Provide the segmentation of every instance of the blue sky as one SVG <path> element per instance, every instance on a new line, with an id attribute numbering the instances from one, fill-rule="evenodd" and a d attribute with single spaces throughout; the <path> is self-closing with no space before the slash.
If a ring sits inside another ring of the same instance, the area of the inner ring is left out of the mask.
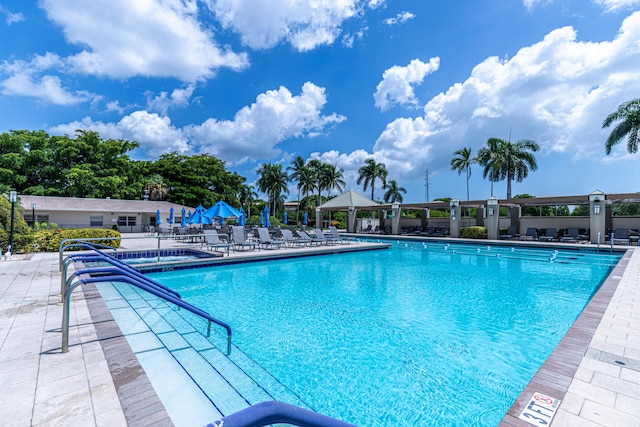
<path id="1" fill-rule="evenodd" d="M 131 156 L 137 159 L 154 159 L 164 152 L 216 155 L 254 184 L 256 170 L 262 162 L 281 162 L 287 167 L 296 155 L 334 163 L 343 168 L 348 187 L 364 192 L 356 183 L 358 168 L 370 157 L 386 164 L 390 177 L 408 190 L 404 202 L 425 202 L 425 170 L 429 170 L 429 198 L 448 197 L 466 198 L 465 178 L 449 169 L 454 150 L 470 146 L 475 154 L 491 138 L 531 139 L 539 143 L 538 169 L 521 183 L 513 183 L 513 194 L 527 193 L 539 196 L 586 194 L 598 188 L 607 193 L 640 192 L 640 158 L 627 153 L 624 141 L 607 157 L 603 150 L 608 131 L 601 129 L 602 120 L 623 102 L 640 96 L 640 0 L 476 0 L 447 2 L 416 0 L 93 0 L 0 1 L 0 133 L 13 129 L 45 130 L 51 134 L 74 134 L 76 129 L 98 130 L 102 137 L 135 140 L 142 146 Z M 470 183 L 472 200 L 490 197 L 490 185 L 476 165 Z M 497 197 L 506 196 L 506 182 L 499 182 L 494 190 Z M 292 187 L 289 200 L 298 195 Z"/>

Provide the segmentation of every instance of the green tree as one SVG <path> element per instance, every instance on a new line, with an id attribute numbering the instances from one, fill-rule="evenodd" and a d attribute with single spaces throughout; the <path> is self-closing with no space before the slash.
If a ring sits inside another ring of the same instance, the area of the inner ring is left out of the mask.
<path id="1" fill-rule="evenodd" d="M 323 166 L 323 162 L 318 159 L 313 159 L 308 162 L 308 166 L 311 171 L 311 173 L 315 182 L 314 189 L 318 191 L 315 206 L 320 206 L 322 203 L 322 197 L 321 195 L 324 188 L 322 185 L 321 178 L 322 170 Z"/>
<path id="2" fill-rule="evenodd" d="M 450 165 L 452 170 L 457 171 L 459 176 L 462 172 L 466 172 L 466 181 L 467 201 L 471 200 L 470 199 L 469 185 L 469 181 L 471 174 L 471 166 L 477 162 L 477 158 L 472 156 L 472 152 L 470 148 L 465 147 L 454 152 L 454 156 L 451 160 Z"/>
<path id="3" fill-rule="evenodd" d="M 406 189 L 398 185 L 398 183 L 394 180 L 388 181 L 386 186 L 387 190 L 384 195 L 384 201 L 387 203 L 393 203 L 397 202 L 402 203 L 403 201 L 403 197 L 402 193 L 407 193 Z"/>
<path id="4" fill-rule="evenodd" d="M 615 122 L 619 122 L 613 129 L 605 143 L 605 148 L 607 156 L 611 153 L 613 146 L 620 142 L 623 138 L 627 137 L 627 151 L 630 153 L 636 153 L 638 149 L 638 142 L 640 138 L 640 99 L 634 99 L 620 104 L 617 110 L 607 116 L 603 122 L 602 128 L 607 128 Z"/>
<path id="5" fill-rule="evenodd" d="M 386 188 L 386 181 L 388 174 L 385 163 L 376 163 L 374 158 L 365 159 L 365 165 L 359 168 L 357 183 L 359 186 L 363 182 L 363 187 L 365 192 L 370 186 L 371 190 L 371 199 L 374 200 L 375 188 L 375 181 L 380 180 L 382 184 L 382 189 Z"/>
<path id="6" fill-rule="evenodd" d="M 332 190 L 335 189 L 342 192 L 346 184 L 344 180 L 344 172 L 342 168 L 338 168 L 337 165 L 328 163 L 323 163 L 320 171 L 320 175 L 318 180 L 321 187 L 327 191 L 327 198 L 329 198 Z"/>
<path id="7" fill-rule="evenodd" d="M 533 153 L 540 149 L 537 143 L 528 139 L 523 139 L 514 143 L 496 138 L 490 138 L 487 142 L 487 146 L 480 149 L 478 153 L 478 163 L 484 167 L 483 173 L 483 177 L 488 177 L 493 182 L 505 179 L 507 180 L 507 199 L 511 199 L 511 182 L 515 179 L 518 183 L 528 176 L 530 170 L 533 171 L 537 169 L 537 162 Z"/>
<path id="8" fill-rule="evenodd" d="M 159 201 L 164 200 L 167 195 L 168 191 L 168 187 L 161 175 L 155 174 L 148 178 L 147 182 L 144 187 L 145 192 L 148 196 L 150 200 Z"/>
<path id="9" fill-rule="evenodd" d="M 300 201 L 302 188 L 304 184 L 302 179 L 304 175 L 304 171 L 307 167 L 305 161 L 301 156 L 298 156 L 293 160 L 291 165 L 287 167 L 287 170 L 292 172 L 289 175 L 289 180 L 292 182 L 297 182 L 296 186 L 298 191 L 297 199 L 298 203 L 296 210 L 296 224 L 299 220 L 299 215 Z"/>
<path id="10" fill-rule="evenodd" d="M 283 192 L 288 194 L 289 192 L 287 182 L 288 184 L 288 176 L 286 172 L 282 170 L 282 165 L 280 164 L 264 163 L 257 171 L 259 177 L 257 181 L 257 185 L 259 190 L 267 194 L 269 203 L 272 203 L 271 212 L 275 215 L 276 212 L 278 199 Z"/>
<path id="11" fill-rule="evenodd" d="M 239 202 L 240 200 L 241 206 L 246 206 L 246 215 L 248 219 L 251 215 L 251 207 L 254 202 L 258 196 L 253 185 L 243 185 L 240 190 L 238 196 Z"/>

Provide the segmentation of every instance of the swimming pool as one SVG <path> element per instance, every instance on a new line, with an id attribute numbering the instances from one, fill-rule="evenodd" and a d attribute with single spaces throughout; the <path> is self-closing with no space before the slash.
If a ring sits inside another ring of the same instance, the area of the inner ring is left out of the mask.
<path id="1" fill-rule="evenodd" d="M 360 425 L 464 425 L 495 426 L 562 337 L 620 256 L 615 254 L 514 247 L 398 242 L 393 249 L 349 254 L 249 263 L 155 274 L 151 277 L 178 290 L 185 299 L 233 325 L 235 344 L 314 410 Z"/>

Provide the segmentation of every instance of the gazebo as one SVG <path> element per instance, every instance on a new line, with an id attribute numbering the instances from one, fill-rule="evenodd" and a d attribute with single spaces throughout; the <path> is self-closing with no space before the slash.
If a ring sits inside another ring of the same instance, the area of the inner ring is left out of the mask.
<path id="1" fill-rule="evenodd" d="M 356 211 L 378 211 L 391 208 L 391 204 L 381 204 L 362 195 L 353 190 L 348 191 L 330 200 L 316 208 L 316 224 L 321 224 L 323 212 L 332 211 L 344 211 L 348 212 L 347 227 L 347 232 L 356 232 Z"/>

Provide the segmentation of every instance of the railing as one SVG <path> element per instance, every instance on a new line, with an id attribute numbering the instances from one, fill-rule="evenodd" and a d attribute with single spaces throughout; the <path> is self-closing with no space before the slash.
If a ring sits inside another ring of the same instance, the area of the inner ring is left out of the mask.
<path id="1" fill-rule="evenodd" d="M 278 401 L 270 401 L 257 404 L 227 416 L 219 420 L 209 424 L 205 427 L 259 427 L 277 423 L 285 423 L 302 427 L 355 427 L 353 424 L 347 423 L 334 418 Z"/>
<path id="2" fill-rule="evenodd" d="M 62 331 L 62 353 L 68 352 L 70 297 L 73 291 L 78 285 L 83 284 L 102 282 L 124 282 L 144 290 L 177 306 L 203 318 L 208 321 L 207 332 L 207 338 L 211 334 L 211 324 L 214 323 L 224 328 L 227 333 L 227 355 L 231 354 L 231 344 L 232 332 L 230 326 L 198 308 L 182 300 L 178 293 L 155 281 L 143 275 L 139 271 L 104 253 L 88 244 L 84 244 L 86 248 L 93 250 L 97 254 L 87 255 L 70 256 L 71 263 L 75 260 L 92 260 L 107 261 L 113 265 L 109 267 L 100 267 L 84 269 L 74 272 L 74 276 L 68 279 L 65 277 L 67 273 L 67 260 L 63 261 L 64 271 L 61 288 L 63 308 Z M 98 274 L 98 277 L 80 277 L 75 283 L 72 278 L 91 274 Z"/>

